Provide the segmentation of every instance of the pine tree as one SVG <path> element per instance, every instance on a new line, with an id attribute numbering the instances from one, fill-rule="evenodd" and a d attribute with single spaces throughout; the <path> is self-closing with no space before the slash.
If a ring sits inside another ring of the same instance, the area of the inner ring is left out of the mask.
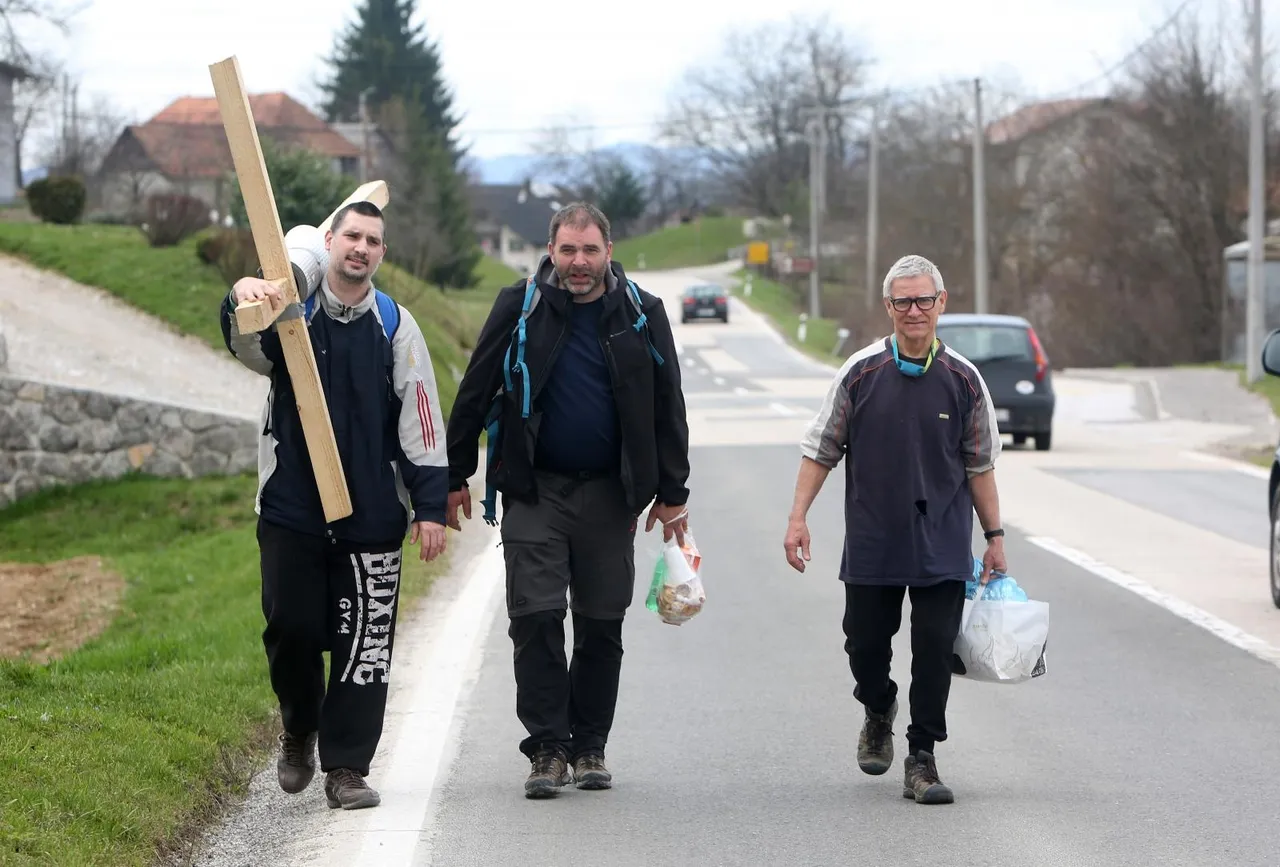
<path id="1" fill-rule="evenodd" d="M 423 25 L 411 23 L 417 7 L 416 0 L 364 0 L 355 21 L 348 24 L 337 40 L 333 54 L 327 61 L 332 70 L 331 78 L 319 85 L 325 96 L 321 109 L 329 122 L 358 122 L 360 93 L 368 91 L 366 98 L 370 117 L 395 96 L 419 104 L 430 128 L 448 142 L 451 161 L 456 169 L 462 155 L 453 135 L 459 120 L 454 113 L 453 96 L 443 79 L 438 46 L 427 39 Z"/>

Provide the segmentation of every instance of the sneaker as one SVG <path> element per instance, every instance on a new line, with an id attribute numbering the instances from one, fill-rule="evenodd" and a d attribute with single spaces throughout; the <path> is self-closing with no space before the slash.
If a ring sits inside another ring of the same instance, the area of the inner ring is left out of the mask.
<path id="1" fill-rule="evenodd" d="M 369 786 L 362 775 L 351 769 L 339 768 L 326 773 L 325 786 L 325 795 L 329 807 L 350 810 L 378 806 L 380 802 L 380 794 Z"/>
<path id="2" fill-rule="evenodd" d="M 317 741 L 317 732 L 300 737 L 283 731 L 279 736 L 280 752 L 277 763 L 278 782 L 282 790 L 291 794 L 300 793 L 308 787 L 315 773 L 315 749 Z"/>
<path id="3" fill-rule="evenodd" d="M 889 710 L 883 714 L 874 713 L 868 710 L 860 735 L 858 745 L 858 765 L 863 772 L 872 775 L 883 775 L 892 767 L 894 755 L 892 724 L 896 716 L 898 706 L 896 698 Z"/>
<path id="4" fill-rule="evenodd" d="M 905 767 L 903 797 L 914 800 L 920 804 L 949 804 L 954 802 L 953 791 L 939 780 L 935 758 L 931 752 L 921 750 L 914 756 L 907 756 L 904 763 Z"/>
<path id="5" fill-rule="evenodd" d="M 531 761 L 531 771 L 525 783 L 525 793 L 527 798 L 546 798 L 558 794 L 558 790 L 572 782 L 566 754 L 560 749 L 544 747 L 535 754 Z"/>
<path id="6" fill-rule="evenodd" d="M 603 754 L 594 752 L 582 755 L 575 760 L 573 767 L 573 774 L 577 788 L 587 790 L 599 790 L 611 788 L 611 775 L 606 766 Z"/>

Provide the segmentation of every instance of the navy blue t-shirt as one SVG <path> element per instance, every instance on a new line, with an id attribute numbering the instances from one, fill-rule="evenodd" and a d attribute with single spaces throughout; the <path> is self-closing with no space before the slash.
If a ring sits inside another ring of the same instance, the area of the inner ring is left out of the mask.
<path id="1" fill-rule="evenodd" d="M 537 409 L 543 413 L 537 439 L 535 465 L 538 469 L 561 472 L 614 471 L 619 468 L 621 455 L 619 421 L 605 354 L 599 338 L 598 327 L 604 303 L 603 297 L 589 303 L 570 303 L 570 332 L 538 398 Z"/>
<path id="2" fill-rule="evenodd" d="M 973 505 L 967 478 L 990 469 L 1001 452 L 998 426 L 987 387 L 974 365 L 942 343 L 926 373 L 914 378 L 897 370 L 888 338 L 877 341 L 850 356 L 832 382 L 824 401 L 802 441 L 802 454 L 829 469 L 845 462 L 845 539 L 840 578 L 852 584 L 919 586 L 972 577 Z"/>

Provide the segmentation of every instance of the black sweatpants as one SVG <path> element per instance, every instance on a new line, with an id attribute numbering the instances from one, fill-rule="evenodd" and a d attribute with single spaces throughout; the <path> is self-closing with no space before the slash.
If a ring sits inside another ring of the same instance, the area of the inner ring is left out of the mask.
<path id="1" fill-rule="evenodd" d="M 932 586 L 910 588 L 911 613 L 911 681 L 909 693 L 910 721 L 906 734 L 912 756 L 920 750 L 934 752 L 935 744 L 947 740 L 946 709 L 951 681 L 953 649 L 963 611 L 965 582 L 949 580 Z M 845 584 L 846 602 L 843 625 L 846 638 L 845 647 L 855 684 L 854 697 L 873 713 L 888 712 L 899 692 L 890 675 L 892 639 L 900 627 L 905 587 Z"/>
<path id="2" fill-rule="evenodd" d="M 538 472 L 538 504 L 511 501 L 505 504 L 501 532 L 506 561 L 506 584 L 516 686 L 516 713 L 528 734 L 518 745 L 522 753 L 531 757 L 543 746 L 562 749 L 572 758 L 591 752 L 603 753 L 613 724 L 623 655 L 622 625 L 634 591 L 634 547 L 635 519 L 627 509 L 621 481 L 611 477 L 583 479 Z M 566 660 L 565 619 L 571 609 L 574 636 L 572 662 Z"/>
<path id="3" fill-rule="evenodd" d="M 266 624 L 263 636 L 272 687 L 279 701 L 284 730 L 299 736 L 318 731 L 318 749 L 321 771 L 348 767 L 366 776 L 381 736 L 388 689 L 401 571 L 401 542 L 362 546 L 301 534 L 260 519 L 258 529 L 262 576 L 262 606 Z M 322 652 L 330 651 L 327 692 Z"/>

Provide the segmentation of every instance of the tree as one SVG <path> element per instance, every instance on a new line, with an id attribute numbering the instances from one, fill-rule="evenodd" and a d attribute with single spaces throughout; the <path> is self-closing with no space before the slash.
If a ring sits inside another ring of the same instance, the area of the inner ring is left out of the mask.
<path id="1" fill-rule="evenodd" d="M 626 238 L 635 224 L 643 215 L 646 207 L 645 191 L 639 178 L 623 160 L 615 158 L 603 173 L 595 204 L 609 217 L 616 238 Z"/>
<path id="2" fill-rule="evenodd" d="M 333 53 L 327 62 L 331 68 L 331 77 L 319 86 L 325 95 L 322 109 L 328 121 L 359 122 L 361 94 L 365 94 L 370 117 L 382 106 L 397 97 L 421 105 L 428 128 L 447 141 L 455 167 L 463 154 L 452 137 L 460 119 L 454 116 L 453 97 L 443 79 L 438 47 L 426 38 L 424 25 L 412 23 L 417 0 L 365 0 L 354 21 L 338 36 Z"/>
<path id="3" fill-rule="evenodd" d="M 734 192 L 738 203 L 768 216 L 780 216 L 791 211 L 804 199 L 808 181 L 808 146 L 806 142 L 804 109 L 848 105 L 859 95 L 868 61 L 852 39 L 825 16 L 810 20 L 794 17 L 786 27 L 768 23 L 750 31 L 732 30 L 725 41 L 723 55 L 719 62 L 689 70 L 673 97 L 662 127 L 664 139 L 676 145 L 697 149 Z M 847 122 L 834 116 L 828 123 L 829 149 L 834 165 L 842 165 L 847 157 Z"/>
<path id="4" fill-rule="evenodd" d="M 388 180 L 393 192 L 387 211 L 389 244 L 388 259 L 404 267 L 417 277 L 428 280 L 444 288 L 468 288 L 476 284 L 475 267 L 481 255 L 471 227 L 465 186 L 460 175 L 452 170 L 444 143 L 431 133 L 423 109 L 414 103 L 395 96 L 379 109 L 378 125 L 388 137 L 395 158 L 390 167 Z"/>
<path id="5" fill-rule="evenodd" d="M 355 180 L 338 173 L 327 158 L 306 150 L 282 146 L 264 136 L 260 141 L 282 228 L 286 232 L 296 225 L 315 225 L 338 207 L 356 184 Z M 248 218 L 239 184 L 237 180 L 233 186 L 230 210 L 234 222 L 240 227 L 249 227 Z"/>

